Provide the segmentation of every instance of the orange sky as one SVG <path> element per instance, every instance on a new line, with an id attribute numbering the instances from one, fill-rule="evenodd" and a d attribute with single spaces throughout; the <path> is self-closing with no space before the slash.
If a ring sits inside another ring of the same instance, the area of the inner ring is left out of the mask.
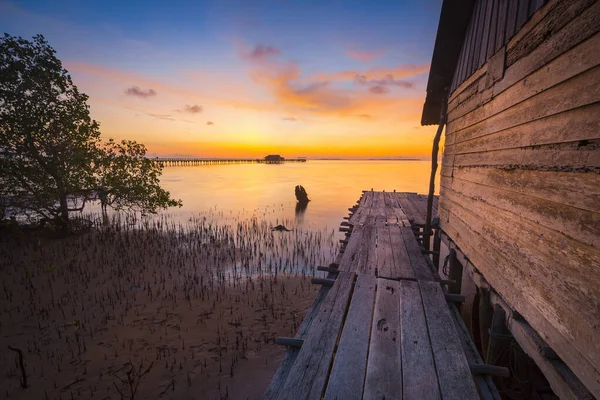
<path id="1" fill-rule="evenodd" d="M 26 5 L 9 1 L 0 3 L 0 21 L 9 33 L 28 37 L 43 32 L 80 90 L 89 95 L 92 117 L 100 122 L 103 137 L 135 140 L 146 144 L 151 155 L 180 155 L 206 157 L 261 157 L 269 153 L 277 153 L 287 157 L 429 157 L 436 127 L 420 127 L 420 120 L 440 5 L 439 0 L 419 2 L 382 1 L 375 4 L 358 1 L 304 3 L 273 0 L 262 2 L 231 0 L 221 2 L 199 1 L 182 6 L 152 1 L 141 9 L 132 4 L 115 1 L 63 3 L 32 2 Z"/>

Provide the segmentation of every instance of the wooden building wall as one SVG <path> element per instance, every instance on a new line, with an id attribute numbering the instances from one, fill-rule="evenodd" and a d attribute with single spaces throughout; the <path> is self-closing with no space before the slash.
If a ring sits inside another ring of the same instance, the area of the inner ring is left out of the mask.
<path id="1" fill-rule="evenodd" d="M 441 169 L 440 224 L 497 292 L 524 317 L 593 394 L 600 396 L 600 0 L 549 0 L 503 45 L 498 47 L 485 63 L 455 88 L 449 98 L 445 145 Z M 470 41 L 465 41 L 463 52 L 469 52 Z"/>

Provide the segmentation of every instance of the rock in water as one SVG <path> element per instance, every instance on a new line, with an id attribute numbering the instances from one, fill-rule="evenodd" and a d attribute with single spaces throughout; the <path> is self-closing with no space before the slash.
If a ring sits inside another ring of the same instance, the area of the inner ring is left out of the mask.
<path id="1" fill-rule="evenodd" d="M 286 228 L 286 227 L 282 225 L 278 225 L 270 229 L 273 231 L 286 231 L 288 232 L 292 230 Z"/>
<path id="2" fill-rule="evenodd" d="M 310 200 L 304 187 L 298 184 L 295 188 L 295 195 L 297 199 L 298 202 L 303 203 L 308 203 Z"/>

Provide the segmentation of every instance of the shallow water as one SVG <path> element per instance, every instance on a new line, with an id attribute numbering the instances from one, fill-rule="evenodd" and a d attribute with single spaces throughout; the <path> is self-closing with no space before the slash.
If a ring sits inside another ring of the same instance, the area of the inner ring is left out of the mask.
<path id="1" fill-rule="evenodd" d="M 205 165 L 199 166 L 169 166 L 164 168 L 161 181 L 164 188 L 172 193 L 172 197 L 183 200 L 183 208 L 171 209 L 165 212 L 181 221 L 187 220 L 192 215 L 208 215 L 222 222 L 228 222 L 234 219 L 255 216 L 266 219 L 271 222 L 314 230 L 336 230 L 348 210 L 359 199 L 362 190 L 392 190 L 423 193 L 427 193 L 431 165 L 429 161 L 400 161 L 310 160 L 306 163 L 287 163 L 274 165 L 258 164 Z M 296 212 L 296 202 L 294 191 L 296 185 L 304 186 L 311 201 L 303 212 Z M 435 189 L 439 189 L 439 177 Z"/>

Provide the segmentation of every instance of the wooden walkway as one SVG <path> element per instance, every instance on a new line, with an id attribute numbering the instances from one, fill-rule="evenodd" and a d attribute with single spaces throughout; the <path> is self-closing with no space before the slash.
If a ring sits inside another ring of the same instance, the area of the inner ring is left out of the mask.
<path id="1" fill-rule="evenodd" d="M 349 237 L 337 260 L 337 265 L 322 282 L 331 286 L 322 288 L 294 340 L 280 340 L 291 345 L 263 398 L 270 399 L 479 399 L 478 389 L 484 398 L 499 398 L 489 377 L 474 379 L 471 372 L 472 364 L 481 362 L 465 330 L 461 330 L 459 312 L 453 304 L 449 304 L 439 278 L 424 256 L 413 230 L 424 221 L 421 196 L 415 194 L 376 192 L 363 192 L 358 206 L 348 219 Z"/>

